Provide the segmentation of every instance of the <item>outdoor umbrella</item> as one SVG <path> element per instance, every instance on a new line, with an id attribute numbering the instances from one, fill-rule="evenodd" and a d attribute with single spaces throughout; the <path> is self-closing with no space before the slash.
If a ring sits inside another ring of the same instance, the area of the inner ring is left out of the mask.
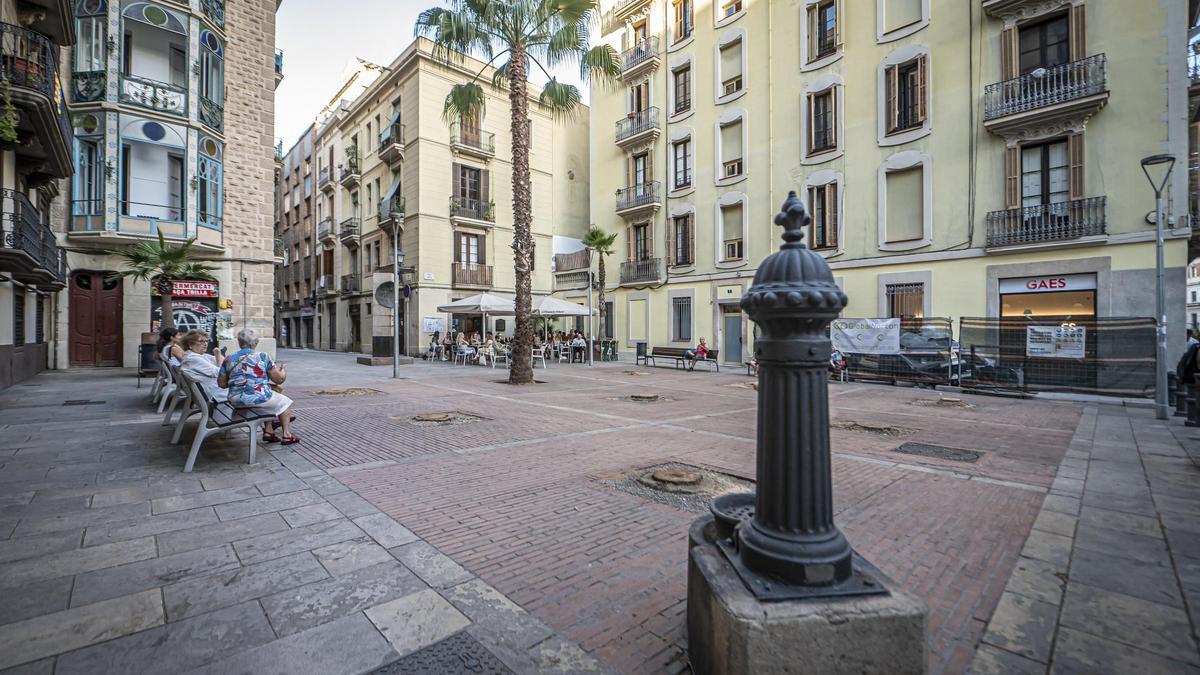
<path id="1" fill-rule="evenodd" d="M 482 293 L 458 300 L 438 307 L 436 311 L 454 314 L 483 314 L 484 330 L 486 334 L 488 325 L 487 318 L 489 314 L 494 315 L 509 316 L 515 314 L 515 305 L 513 301 L 502 297 L 486 293 Z"/>
<path id="2" fill-rule="evenodd" d="M 531 314 L 535 316 L 546 317 L 589 316 L 589 310 L 581 305 L 549 296 L 544 296 L 534 300 Z M 545 332 L 549 329 L 544 323 L 544 339 L 546 339 Z M 595 314 L 597 310 L 593 309 L 590 313 Z"/>

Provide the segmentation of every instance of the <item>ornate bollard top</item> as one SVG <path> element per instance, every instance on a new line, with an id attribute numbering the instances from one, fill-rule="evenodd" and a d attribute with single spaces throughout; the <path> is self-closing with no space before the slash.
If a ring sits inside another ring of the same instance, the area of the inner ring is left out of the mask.
<path id="1" fill-rule="evenodd" d="M 848 301 L 846 295 L 835 283 L 831 270 L 823 257 L 806 247 L 804 229 L 812 220 L 795 191 L 790 191 L 781 211 L 775 218 L 775 224 L 783 227 L 783 244 L 780 250 L 767 257 L 760 266 L 755 276 L 753 285 L 742 299 L 741 306 L 754 321 L 763 322 L 775 317 L 807 317 L 830 320 L 837 317 Z"/>

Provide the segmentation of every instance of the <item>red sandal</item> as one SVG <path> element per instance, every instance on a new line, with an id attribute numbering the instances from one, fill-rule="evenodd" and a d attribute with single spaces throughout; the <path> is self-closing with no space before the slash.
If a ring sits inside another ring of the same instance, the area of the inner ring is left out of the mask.
<path id="1" fill-rule="evenodd" d="M 272 432 L 264 430 L 263 435 L 263 441 L 267 443 L 273 443 L 280 442 L 280 437 L 276 434 Z"/>
<path id="2" fill-rule="evenodd" d="M 293 435 L 286 435 L 282 437 L 281 444 L 286 446 L 287 445 L 295 444 L 301 441 L 300 437 Z"/>

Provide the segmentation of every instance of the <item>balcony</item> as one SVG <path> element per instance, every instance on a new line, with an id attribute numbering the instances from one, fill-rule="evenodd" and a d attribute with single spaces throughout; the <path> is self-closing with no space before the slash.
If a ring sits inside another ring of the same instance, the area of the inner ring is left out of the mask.
<path id="1" fill-rule="evenodd" d="M 657 282 L 660 278 L 661 258 L 650 258 L 639 260 L 628 260 L 621 263 L 620 272 L 620 284 L 631 284 L 651 282 Z"/>
<path id="2" fill-rule="evenodd" d="M 341 169 L 339 181 L 343 187 L 350 189 L 357 187 L 361 179 L 361 175 L 357 155 L 357 151 L 353 153 L 348 153 L 346 164 L 341 167 Z"/>
<path id="3" fill-rule="evenodd" d="M 450 142 L 452 151 L 484 159 L 489 159 L 495 156 L 495 135 L 472 127 L 465 127 L 458 122 L 451 124 L 451 138 Z"/>
<path id="4" fill-rule="evenodd" d="M 485 202 L 481 200 L 452 196 L 449 201 L 449 215 L 452 220 L 467 221 L 473 224 L 481 224 L 489 226 L 495 223 L 494 202 Z"/>
<path id="5" fill-rule="evenodd" d="M 403 197 L 399 195 L 395 195 L 389 199 L 387 198 L 381 200 L 379 206 L 379 227 L 391 234 L 391 227 L 402 225 L 405 214 L 405 203 Z"/>
<path id="6" fill-rule="evenodd" d="M 618 0 L 615 4 L 611 11 L 611 16 L 613 21 L 617 22 L 632 14 L 640 8 L 648 4 L 649 0 Z"/>
<path id="7" fill-rule="evenodd" d="M 344 295 L 362 292 L 362 279 L 360 274 L 355 273 L 341 276 L 340 291 Z"/>
<path id="8" fill-rule="evenodd" d="M 1106 197 L 1094 197 L 1065 202 L 991 212 L 987 216 L 987 247 L 1025 246 L 1060 242 L 1070 242 L 1087 238 L 1105 237 L 1106 233 Z M 1094 243 L 1096 239 L 1090 239 L 1085 243 Z"/>
<path id="9" fill-rule="evenodd" d="M 1200 86 L 1200 42 L 1191 45 L 1188 56 L 1188 68 L 1189 76 L 1192 87 Z"/>
<path id="10" fill-rule="evenodd" d="M 378 155 L 381 161 L 390 164 L 404 160 L 405 126 L 395 122 L 380 134 L 379 140 Z"/>
<path id="11" fill-rule="evenodd" d="M 281 49 L 276 49 L 274 55 L 274 63 L 275 87 L 277 88 L 284 78 L 283 67 L 283 53 Z"/>
<path id="12" fill-rule="evenodd" d="M 316 292 L 319 297 L 324 297 L 334 295 L 338 292 L 335 282 L 335 278 L 333 274 L 324 274 L 317 277 Z"/>
<path id="13" fill-rule="evenodd" d="M 984 125 L 988 130 L 1001 136 L 1016 135 L 1025 130 L 1039 127 L 1048 128 L 1085 121 L 1105 105 L 1109 96 L 1106 80 L 1106 54 L 1100 54 L 1046 69 L 1040 68 L 1017 78 L 986 86 L 984 101 Z"/>
<path id="14" fill-rule="evenodd" d="M 452 286 L 458 288 L 490 288 L 492 284 L 492 266 L 480 264 L 454 262 L 452 266 Z"/>
<path id="15" fill-rule="evenodd" d="M 94 102 L 103 100 L 105 95 L 107 76 L 106 72 L 102 70 L 96 71 L 76 71 L 72 72 L 73 102 L 78 103 Z"/>
<path id="16" fill-rule="evenodd" d="M 330 248 L 336 241 L 336 234 L 334 230 L 332 217 L 326 217 L 317 224 L 317 235 L 318 241 Z"/>
<path id="17" fill-rule="evenodd" d="M 350 248 L 358 248 L 361 231 L 361 224 L 359 218 L 348 218 L 341 222 L 339 228 L 339 238 L 342 244 Z"/>
<path id="18" fill-rule="evenodd" d="M 616 122 L 615 140 L 619 147 L 657 139 L 660 133 L 659 124 L 659 108 L 652 107 L 646 110 L 628 113 L 626 117 Z"/>
<path id="19" fill-rule="evenodd" d="M 188 95 L 187 88 L 133 75 L 120 74 L 119 102 L 182 117 L 188 117 Z"/>
<path id="20" fill-rule="evenodd" d="M 225 25 L 225 0 L 201 0 L 201 6 L 205 15 L 213 24 L 219 28 L 224 29 Z"/>
<path id="21" fill-rule="evenodd" d="M 337 184 L 333 179 L 331 168 L 323 167 L 318 171 L 318 189 L 331 195 L 336 191 Z"/>
<path id="22" fill-rule="evenodd" d="M 661 59 L 659 51 L 659 37 L 649 37 L 634 45 L 621 54 L 622 78 L 628 80 L 657 68 Z"/>
<path id="23" fill-rule="evenodd" d="M 645 212 L 655 212 L 662 206 L 661 187 L 660 181 L 654 181 L 616 190 L 616 211 L 618 215 L 627 216 L 639 215 Z"/>
<path id="24" fill-rule="evenodd" d="M 555 273 L 559 274 L 581 270 L 587 270 L 589 266 L 589 257 L 587 249 L 575 252 L 563 254 L 556 254 L 553 256 Z"/>
<path id="25" fill-rule="evenodd" d="M 0 214 L 0 266 L 9 271 L 15 280 L 48 288 L 59 289 L 66 285 L 65 254 L 59 249 L 53 232 L 42 224 L 39 213 L 23 193 L 5 189 L 0 191 L 0 203 L 2 207 Z"/>
<path id="26" fill-rule="evenodd" d="M 219 133 L 223 131 L 223 107 L 219 104 L 202 95 L 199 98 L 199 115 L 200 121 L 211 129 Z"/>
<path id="27" fill-rule="evenodd" d="M 76 41 L 75 8 L 76 2 L 72 0 L 22 0 L 21 5 L 22 21 L 26 22 L 26 27 L 42 35 L 46 36 L 59 45 L 73 45 Z"/>
<path id="28" fill-rule="evenodd" d="M 58 47 L 45 36 L 30 30 L 6 23 L 0 23 L 0 79 L 9 82 L 15 138 L 5 139 L 12 141 L 17 155 L 33 159 L 35 163 L 45 162 L 45 171 L 55 177 L 64 178 L 72 175 L 72 155 L 73 133 L 60 81 L 57 61 Z"/>

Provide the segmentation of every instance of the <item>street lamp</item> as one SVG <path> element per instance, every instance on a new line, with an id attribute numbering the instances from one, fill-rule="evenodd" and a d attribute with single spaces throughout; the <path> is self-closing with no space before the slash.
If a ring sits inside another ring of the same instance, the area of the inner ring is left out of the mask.
<path id="1" fill-rule="evenodd" d="M 592 313 L 593 309 L 592 304 L 593 283 L 592 266 L 592 255 L 593 249 L 590 247 L 584 247 L 587 253 L 588 263 L 587 280 L 588 278 L 588 323 L 587 347 L 588 363 L 589 367 L 594 366 L 593 359 L 593 324 Z"/>
<path id="2" fill-rule="evenodd" d="M 401 309 L 399 301 L 400 268 L 404 261 L 404 253 L 398 247 L 398 239 L 399 225 L 394 223 L 393 248 L 395 258 L 394 262 L 393 279 L 393 379 L 399 379 L 399 363 L 400 349 L 399 345 L 400 332 Z"/>
<path id="3" fill-rule="evenodd" d="M 1168 181 L 1176 160 L 1172 154 L 1158 154 L 1141 159 L 1141 166 L 1155 193 L 1156 265 L 1156 317 L 1157 321 L 1156 344 L 1156 380 L 1155 413 L 1158 420 L 1168 419 L 1167 392 L 1167 371 L 1166 354 L 1167 348 L 1165 286 L 1164 239 L 1164 217 L 1162 199 L 1162 192 Z M 1161 180 L 1156 181 L 1156 175 L 1161 176 Z"/>

